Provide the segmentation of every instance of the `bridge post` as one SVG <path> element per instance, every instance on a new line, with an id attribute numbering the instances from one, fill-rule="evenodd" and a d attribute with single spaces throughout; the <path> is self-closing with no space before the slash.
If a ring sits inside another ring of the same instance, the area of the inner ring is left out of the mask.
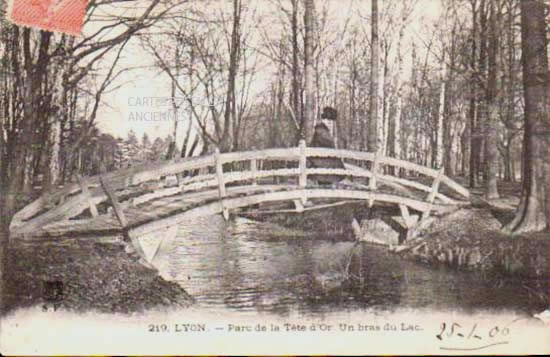
<path id="1" fill-rule="evenodd" d="M 299 178 L 299 186 L 301 189 L 305 189 L 307 185 L 307 168 L 306 145 L 306 141 L 303 139 L 299 141 L 299 173 L 300 171 Z M 301 197 L 302 204 L 305 205 L 307 201 L 307 197 L 305 195 Z"/>
<path id="2" fill-rule="evenodd" d="M 379 153 L 377 150 L 374 154 L 374 158 L 372 166 L 372 176 L 369 181 L 369 189 L 372 191 L 376 191 L 377 183 L 377 177 L 379 166 Z M 374 203 L 374 199 L 369 199 L 368 202 L 368 207 L 370 208 L 372 207 Z"/>
<path id="3" fill-rule="evenodd" d="M 229 213 L 228 209 L 223 206 L 223 200 L 226 196 L 226 191 L 224 179 L 223 174 L 223 165 L 221 159 L 221 155 L 219 149 L 220 148 L 216 148 L 214 153 L 215 157 L 216 173 L 218 183 L 219 195 L 220 204 L 222 209 L 222 213 L 225 220 L 229 220 Z"/>
<path id="4" fill-rule="evenodd" d="M 86 196 L 88 201 L 89 207 L 92 217 L 97 217 L 98 213 L 97 208 L 93 201 L 89 191 L 88 189 L 88 185 L 87 180 L 77 173 L 76 177 L 81 188 L 82 193 Z"/>
<path id="5" fill-rule="evenodd" d="M 252 184 L 253 186 L 257 186 L 257 181 L 256 176 L 258 167 L 256 158 L 254 158 L 250 160 L 250 168 L 252 175 Z"/>
<path id="6" fill-rule="evenodd" d="M 442 167 L 439 171 L 437 175 L 434 179 L 431 189 L 426 199 L 427 202 L 431 205 L 434 201 L 438 191 L 444 172 L 444 168 Z M 431 210 L 432 209 L 427 209 L 429 210 L 424 211 L 422 215 L 423 220 L 429 217 Z"/>

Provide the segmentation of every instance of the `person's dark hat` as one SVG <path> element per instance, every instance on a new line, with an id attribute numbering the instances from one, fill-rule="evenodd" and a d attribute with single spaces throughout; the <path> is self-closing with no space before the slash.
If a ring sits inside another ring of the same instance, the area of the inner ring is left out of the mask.
<path id="1" fill-rule="evenodd" d="M 337 118 L 337 110 L 331 107 L 327 107 L 329 106 L 323 108 L 323 111 L 321 115 L 321 119 L 334 120 L 338 119 Z"/>

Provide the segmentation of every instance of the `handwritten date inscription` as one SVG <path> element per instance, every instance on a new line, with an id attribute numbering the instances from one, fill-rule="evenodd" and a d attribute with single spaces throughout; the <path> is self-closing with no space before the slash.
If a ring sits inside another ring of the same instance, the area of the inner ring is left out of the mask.
<path id="1" fill-rule="evenodd" d="M 496 325 L 489 328 L 480 328 L 477 323 L 471 325 L 464 326 L 456 322 L 449 323 L 443 322 L 440 327 L 440 332 L 434 336 L 438 339 L 438 340 L 455 344 L 455 347 L 439 347 L 443 350 L 479 350 L 498 345 L 508 344 L 507 338 L 510 334 L 510 328 L 506 326 L 500 326 Z"/>

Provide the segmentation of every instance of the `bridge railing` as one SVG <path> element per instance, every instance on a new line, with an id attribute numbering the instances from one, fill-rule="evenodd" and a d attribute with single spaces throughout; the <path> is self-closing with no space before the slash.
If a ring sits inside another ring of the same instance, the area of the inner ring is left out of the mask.
<path id="1" fill-rule="evenodd" d="M 122 208 L 135 204 L 143 203 L 156 198 L 204 189 L 217 189 L 221 198 L 225 197 L 227 191 L 226 187 L 241 182 L 256 184 L 263 179 L 277 177 L 294 178 L 293 186 L 306 187 L 310 175 L 338 175 L 355 178 L 368 178 L 368 189 L 375 190 L 379 181 L 427 192 L 427 201 L 438 199 L 445 203 L 453 203 L 452 199 L 440 193 L 439 185 L 444 184 L 464 198 L 469 198 L 468 191 L 438 170 L 429 168 L 406 161 L 366 152 L 338 149 L 306 147 L 305 142 L 301 141 L 299 147 L 268 149 L 252 151 L 224 153 L 216 152 L 206 156 L 151 163 L 86 178 L 43 196 L 16 213 L 9 227 L 30 231 L 40 226 L 53 221 L 73 218 L 88 210 L 93 215 L 104 211 L 98 209 L 98 205 L 106 205 L 110 200 L 105 190 L 105 183 L 112 189 Z M 384 173 L 383 165 L 414 172 L 432 178 L 432 183 L 428 185 Z M 308 157 L 338 158 L 345 162 L 346 169 L 318 168 L 307 167 Z M 171 186 L 163 183 L 162 178 L 172 175 L 178 175 L 178 186 Z M 290 164 L 279 168 L 266 169 L 268 162 L 284 161 Z M 360 164 L 354 166 L 351 161 Z M 230 170 L 237 167 L 241 169 Z"/>

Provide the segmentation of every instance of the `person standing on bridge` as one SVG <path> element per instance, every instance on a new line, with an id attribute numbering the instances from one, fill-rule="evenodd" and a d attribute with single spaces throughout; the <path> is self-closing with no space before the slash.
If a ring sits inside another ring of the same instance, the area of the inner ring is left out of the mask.
<path id="1" fill-rule="evenodd" d="M 321 122 L 315 125 L 313 138 L 309 146 L 312 147 L 316 147 L 335 148 L 335 141 L 328 126 L 332 127 L 337 119 L 337 110 L 331 107 L 324 107 L 321 116 Z M 343 161 L 338 158 L 324 157 L 315 157 L 308 160 L 308 167 L 317 168 L 345 169 Z M 312 175 L 311 178 L 321 184 L 330 184 L 339 182 L 345 178 L 341 175 Z"/>

